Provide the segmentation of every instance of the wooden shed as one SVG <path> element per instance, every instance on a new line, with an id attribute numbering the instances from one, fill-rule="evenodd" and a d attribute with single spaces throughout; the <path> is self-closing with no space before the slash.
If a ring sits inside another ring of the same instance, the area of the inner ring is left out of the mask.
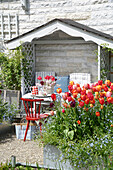
<path id="1" fill-rule="evenodd" d="M 35 84 L 35 72 L 55 72 L 57 76 L 64 76 L 68 75 L 72 73 L 90 73 L 91 77 L 91 82 L 94 82 L 100 79 L 102 75 L 100 70 L 104 70 L 106 73 L 106 79 L 113 81 L 113 69 L 111 68 L 113 64 L 113 57 L 110 52 L 106 52 L 104 48 L 103 49 L 103 44 L 109 48 L 113 48 L 113 37 L 107 34 L 101 32 L 79 23 L 69 19 L 55 19 L 47 23 L 21 35 L 14 38 L 6 42 L 6 44 L 9 49 L 13 49 L 20 45 L 20 42 L 23 42 L 23 46 L 24 46 L 29 59 L 34 59 L 31 63 L 32 67 L 32 76 L 31 85 Z M 23 94 L 27 92 L 28 88 L 25 84 L 25 80 L 24 78 L 22 84 L 23 90 Z"/>

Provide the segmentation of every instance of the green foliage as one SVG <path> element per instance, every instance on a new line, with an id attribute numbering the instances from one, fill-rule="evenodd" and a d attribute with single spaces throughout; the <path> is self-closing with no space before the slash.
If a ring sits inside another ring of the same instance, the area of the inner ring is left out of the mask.
<path id="1" fill-rule="evenodd" d="M 109 48 L 109 44 L 101 44 L 101 47 L 102 51 L 101 49 L 100 62 L 101 62 L 100 65 L 101 69 L 100 67 L 101 80 L 106 81 L 104 80 L 108 79 L 108 76 L 110 72 L 110 69 L 113 67 L 109 68 L 110 67 L 106 65 L 106 61 L 108 61 L 108 59 L 107 58 L 110 53 L 113 54 L 113 49 L 111 48 Z M 95 53 L 97 57 L 98 55 L 98 51 L 96 49 Z M 98 63 L 98 58 L 96 60 Z"/>
<path id="2" fill-rule="evenodd" d="M 43 137 L 42 141 L 46 144 L 56 145 L 62 152 L 64 156 L 64 159 L 69 159 L 72 164 L 76 167 L 88 167 L 93 165 L 97 166 L 103 164 L 106 168 L 111 167 L 113 167 L 113 131 L 111 126 L 110 128 L 110 121 L 108 121 L 108 118 L 103 124 L 98 122 L 98 119 L 94 126 L 91 122 L 91 119 L 88 119 L 88 116 L 84 115 L 83 120 L 84 118 L 84 123 L 78 126 L 75 122 L 75 118 L 76 116 L 73 117 L 69 112 L 65 115 L 64 116 L 62 112 L 57 112 L 57 114 L 49 120 L 49 122 L 44 126 L 43 133 Z M 112 118 L 112 114 L 110 117 L 109 115 L 109 119 Z M 70 120 L 71 117 L 71 122 Z M 87 126 L 84 125 L 86 124 Z"/>
<path id="3" fill-rule="evenodd" d="M 23 46 L 17 47 L 16 50 L 11 50 L 7 53 L 9 54 L 1 53 L 0 54 L 0 67 L 2 68 L 1 71 L 0 82 L 2 79 L 3 84 L 2 87 L 5 88 L 13 90 L 20 90 L 21 86 L 22 70 L 27 81 L 28 83 L 31 75 L 29 73 L 30 68 L 31 70 L 29 62 L 26 57 L 26 54 L 23 52 L 22 47 Z"/>
<path id="4" fill-rule="evenodd" d="M 0 93 L 0 122 L 8 121 L 12 122 L 16 115 L 16 113 L 17 115 L 19 111 L 16 107 L 15 104 L 10 105 L 6 102 L 4 103 L 2 98 L 1 97 L 1 91 Z"/>
<path id="5" fill-rule="evenodd" d="M 75 168 L 89 167 L 93 165 L 96 168 L 101 165 L 106 168 L 109 169 L 113 168 L 113 89 L 110 81 L 106 79 L 106 85 L 102 83 L 100 79 L 96 85 L 89 89 L 87 84 L 83 89 L 81 89 L 75 85 L 69 85 L 70 92 L 66 92 L 62 97 L 62 103 L 60 106 L 57 101 L 54 103 L 56 112 L 56 114 L 50 118 L 46 124 L 44 124 L 43 130 L 42 134 L 43 136 L 42 140 L 44 144 L 56 145 L 62 152 L 64 159 L 69 159 L 73 166 L 77 167 Z M 108 88 L 107 93 L 108 95 L 111 90 L 111 96 L 107 97 L 106 93 L 104 90 L 105 85 Z M 75 92 L 78 95 L 74 98 L 73 96 Z M 102 98 L 104 102 L 102 104 Z M 91 106 L 93 101 L 93 107 Z M 83 98 L 83 94 L 84 96 L 86 99 Z M 111 100 L 109 103 L 109 98 Z M 86 101 L 89 99 L 89 102 Z M 76 91 L 79 90 L 79 92 Z M 108 84 L 109 81 L 109 86 Z M 102 97 L 103 94 L 103 99 Z"/>
<path id="6" fill-rule="evenodd" d="M 37 170 L 35 169 L 40 170 L 45 170 L 45 168 L 40 168 L 38 165 L 37 163 L 37 168 L 33 168 L 27 163 L 26 162 L 26 166 L 21 166 L 23 165 L 19 166 L 17 165 L 14 169 L 11 165 L 11 161 L 9 164 L 8 162 L 8 160 L 5 164 L 1 163 L 0 166 L 0 170 L 10 170 L 8 169 L 13 170 Z M 47 170 L 51 170 L 49 169 L 47 168 Z"/>

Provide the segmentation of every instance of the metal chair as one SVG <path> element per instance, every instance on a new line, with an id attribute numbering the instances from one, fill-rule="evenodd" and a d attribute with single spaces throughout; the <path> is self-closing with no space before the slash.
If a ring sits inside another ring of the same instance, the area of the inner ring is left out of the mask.
<path id="1" fill-rule="evenodd" d="M 45 100 L 43 99 L 29 99 L 21 98 L 21 99 L 23 102 L 26 114 L 26 116 L 27 124 L 24 138 L 24 142 L 26 139 L 27 133 L 29 126 L 30 121 L 38 121 L 42 119 L 46 118 L 50 115 L 48 114 L 40 114 L 41 106 L 41 102 Z M 40 122 L 39 121 L 40 131 L 41 137 L 42 135 L 42 126 L 41 128 L 42 123 Z M 36 103 L 38 102 L 38 113 L 37 110 Z"/>

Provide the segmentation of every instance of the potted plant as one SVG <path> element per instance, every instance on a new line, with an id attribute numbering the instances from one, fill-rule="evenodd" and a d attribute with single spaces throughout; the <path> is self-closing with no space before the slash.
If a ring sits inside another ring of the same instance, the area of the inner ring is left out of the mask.
<path id="1" fill-rule="evenodd" d="M 51 145 L 57 147 L 59 151 L 58 152 L 57 157 L 54 157 L 54 161 L 61 156 L 61 160 L 68 160 L 69 168 L 72 164 L 71 169 L 86 167 L 90 168 L 91 167 L 109 168 L 113 167 L 113 144 L 112 146 L 113 138 L 113 83 L 110 82 L 110 80 L 106 80 L 104 84 L 102 80 L 99 80 L 98 82 L 91 84 L 87 84 L 82 87 L 78 84 L 74 84 L 73 80 L 68 85 L 69 92 L 65 92 L 62 96 L 61 103 L 55 101 L 56 99 L 55 94 L 51 96 L 53 100 L 51 107 L 53 106 L 52 110 L 53 114 L 55 109 L 57 114 L 54 114 L 44 126 L 42 131 L 43 136 L 42 140 L 46 148 Z M 56 91 L 60 94 L 62 90 L 60 88 Z M 47 161 L 47 155 L 45 157 Z M 50 162 L 46 161 L 46 164 Z M 52 155 L 50 153 L 47 154 Z M 49 156 L 52 157 L 54 156 Z"/>
<path id="2" fill-rule="evenodd" d="M 14 104 L 9 105 L 7 102 L 3 102 L 3 100 L 1 96 L 2 91 L 0 89 L 0 134 L 3 134 L 1 135 L 5 134 L 5 133 L 10 131 L 11 130 L 12 122 L 13 122 L 16 115 L 19 111 Z"/>
<path id="3" fill-rule="evenodd" d="M 41 83 L 37 83 L 37 84 L 39 91 L 40 96 L 41 95 L 45 95 L 52 94 L 54 91 L 54 87 L 56 83 L 55 78 L 56 77 L 52 76 L 47 75 L 43 78 L 45 79 L 43 81 L 41 76 L 37 76 L 39 77 L 37 78 L 40 82 Z"/>

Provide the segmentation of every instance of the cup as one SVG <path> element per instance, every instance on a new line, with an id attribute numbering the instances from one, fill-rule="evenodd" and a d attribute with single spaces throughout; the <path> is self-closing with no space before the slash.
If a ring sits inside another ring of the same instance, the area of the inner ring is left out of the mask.
<path id="1" fill-rule="evenodd" d="M 36 86 L 32 86 L 32 95 L 38 95 L 38 87 Z"/>

